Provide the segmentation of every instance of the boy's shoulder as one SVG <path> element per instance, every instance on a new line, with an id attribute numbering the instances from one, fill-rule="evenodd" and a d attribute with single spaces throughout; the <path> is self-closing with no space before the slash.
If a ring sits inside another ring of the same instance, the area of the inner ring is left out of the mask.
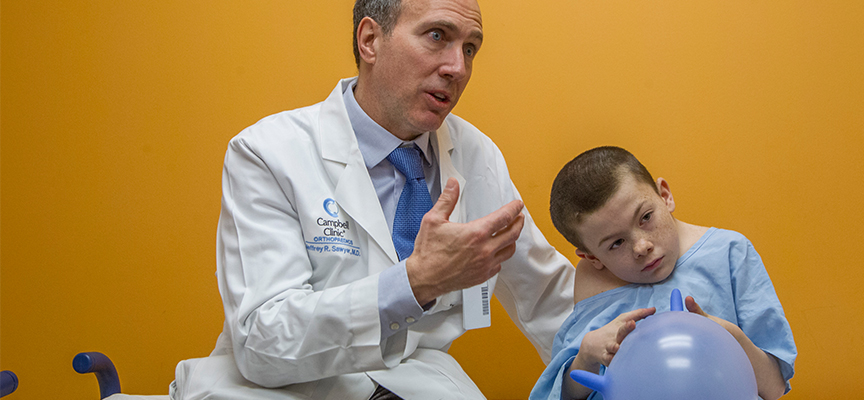
<path id="1" fill-rule="evenodd" d="M 577 264 L 576 269 L 574 287 L 574 304 L 586 299 L 607 291 L 629 284 L 629 283 L 619 278 L 606 269 L 599 270 L 593 267 L 590 262 L 583 259 Z"/>
<path id="2" fill-rule="evenodd" d="M 746 236 L 739 232 L 731 230 L 713 227 L 708 230 L 693 247 L 692 250 L 699 250 L 706 247 L 714 250 L 714 254 L 719 250 L 722 254 L 729 253 L 734 253 L 745 252 L 749 249 L 755 250 L 751 241 Z"/>

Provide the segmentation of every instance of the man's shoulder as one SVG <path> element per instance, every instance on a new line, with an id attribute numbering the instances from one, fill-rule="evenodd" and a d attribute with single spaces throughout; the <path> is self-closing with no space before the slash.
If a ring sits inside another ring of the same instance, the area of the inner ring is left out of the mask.
<path id="1" fill-rule="evenodd" d="M 317 120 L 320 113 L 321 103 L 279 112 L 262 118 L 241 131 L 230 140 L 234 142 L 240 141 L 247 142 L 267 142 L 275 140 L 301 140 L 312 137 L 317 125 Z"/>
<path id="2" fill-rule="evenodd" d="M 353 81 L 349 78 L 341 80 L 326 99 L 313 104 L 290 109 L 266 116 L 244 129 L 234 137 L 232 141 L 262 142 L 267 144 L 273 141 L 294 143 L 306 141 L 318 142 L 319 131 L 328 129 L 338 131 L 350 127 L 341 95 L 341 90 Z"/>
<path id="3" fill-rule="evenodd" d="M 454 142 L 467 140 L 468 141 L 491 141 L 491 139 L 474 125 L 463 118 L 451 113 L 445 119 L 445 123 Z"/>
<path id="4" fill-rule="evenodd" d="M 449 114 L 445 120 L 445 124 L 448 132 L 450 141 L 454 149 L 472 158 L 487 160 L 502 158 L 500 150 L 491 138 L 475 126 L 466 120 L 454 114 Z"/>
<path id="5" fill-rule="evenodd" d="M 281 130 L 311 129 L 315 120 L 320 113 L 322 101 L 315 104 L 293 109 L 281 111 L 264 117 L 259 120 L 242 131 L 240 134 L 246 134 L 259 133 L 264 131 Z"/>

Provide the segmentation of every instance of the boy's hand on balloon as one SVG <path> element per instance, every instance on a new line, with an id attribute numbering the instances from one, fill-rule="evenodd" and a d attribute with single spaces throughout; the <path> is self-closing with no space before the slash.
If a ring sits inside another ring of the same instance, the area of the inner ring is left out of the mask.
<path id="1" fill-rule="evenodd" d="M 747 355 L 753 367 L 756 378 L 758 391 L 760 398 L 767 399 L 777 399 L 785 393 L 785 381 L 780 372 L 780 368 L 777 359 L 755 346 L 752 342 L 737 325 L 717 317 L 710 315 L 703 311 L 692 296 L 687 296 L 685 300 L 685 306 L 688 311 L 706 317 L 719 324 L 731 334 L 738 342 Z"/>
<path id="2" fill-rule="evenodd" d="M 602 365 L 608 366 L 619 349 L 621 344 L 628 334 L 635 329 L 637 321 L 655 313 L 656 307 L 639 309 L 621 314 L 613 320 L 600 328 L 586 333 L 580 344 L 579 351 L 567 371 L 567 377 L 573 370 L 580 370 L 597 373 Z M 582 399 L 587 398 L 593 391 L 571 379 L 565 379 L 562 385 L 562 398 Z"/>
<path id="3" fill-rule="evenodd" d="M 592 372 L 598 372 L 600 365 L 608 366 L 626 336 L 635 329 L 637 321 L 655 313 L 656 307 L 638 309 L 621 314 L 603 327 L 587 333 L 583 338 L 577 358 L 573 363 L 579 363 L 581 368 Z"/>
<path id="4" fill-rule="evenodd" d="M 706 313 L 696 302 L 692 296 L 687 296 L 685 300 L 685 307 L 689 312 L 706 317 L 722 326 L 725 329 L 731 334 L 740 342 L 743 335 L 744 337 L 743 331 L 737 325 L 725 320 Z"/>

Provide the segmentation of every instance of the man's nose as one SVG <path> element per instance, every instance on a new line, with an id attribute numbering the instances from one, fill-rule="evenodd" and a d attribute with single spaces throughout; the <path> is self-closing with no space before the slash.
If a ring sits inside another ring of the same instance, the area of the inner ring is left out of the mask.
<path id="1" fill-rule="evenodd" d="M 440 74 L 445 77 L 456 81 L 464 79 L 467 75 L 468 69 L 465 58 L 464 50 L 461 45 L 453 45 L 452 47 L 448 48 L 444 55 L 444 59 L 439 71 Z"/>

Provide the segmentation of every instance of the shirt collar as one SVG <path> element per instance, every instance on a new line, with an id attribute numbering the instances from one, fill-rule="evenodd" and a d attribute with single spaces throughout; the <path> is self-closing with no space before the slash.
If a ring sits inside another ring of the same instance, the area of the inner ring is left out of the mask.
<path id="1" fill-rule="evenodd" d="M 431 165 L 430 132 L 425 132 L 412 141 L 404 142 L 379 125 L 366 114 L 358 104 L 353 93 L 354 85 L 348 85 L 343 94 L 343 100 L 345 104 L 349 119 L 358 141 L 358 146 L 368 170 L 373 168 L 388 156 L 395 148 L 413 143 L 417 145 L 426 165 Z"/>

